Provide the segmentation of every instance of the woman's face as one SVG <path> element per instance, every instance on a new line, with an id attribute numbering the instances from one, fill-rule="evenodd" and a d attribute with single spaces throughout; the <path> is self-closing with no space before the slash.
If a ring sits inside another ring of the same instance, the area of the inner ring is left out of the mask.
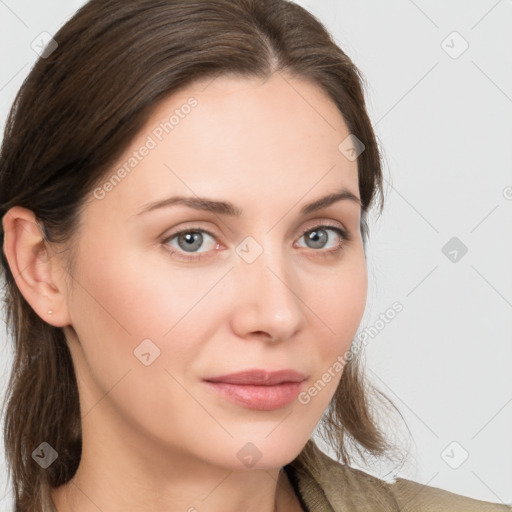
<path id="1" fill-rule="evenodd" d="M 360 230 L 360 203 L 347 197 L 314 209 L 305 207 L 344 189 L 359 199 L 357 160 L 344 156 L 349 132 L 338 110 L 322 90 L 304 80 L 275 72 L 268 81 L 224 77 L 197 83 L 165 99 L 89 199 L 77 237 L 78 253 L 66 296 L 71 325 L 65 328 L 77 373 L 82 411 L 84 450 L 91 439 L 100 439 L 106 450 L 127 447 L 143 459 L 155 461 L 176 460 L 201 462 L 232 469 L 280 467 L 293 459 L 307 442 L 333 395 L 342 373 L 341 362 L 359 325 L 366 303 L 367 271 Z M 269 386 L 213 384 L 205 380 L 248 370 L 299 372 L 298 383 Z M 345 240 L 337 229 L 348 232 L 351 240 Z M 191 203 L 170 200 L 179 195 Z"/>

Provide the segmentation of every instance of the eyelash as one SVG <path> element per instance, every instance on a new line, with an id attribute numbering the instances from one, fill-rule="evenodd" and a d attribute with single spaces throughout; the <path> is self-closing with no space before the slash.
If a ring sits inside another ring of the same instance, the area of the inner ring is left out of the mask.
<path id="1" fill-rule="evenodd" d="M 346 242 L 350 242 L 352 240 L 352 236 L 345 230 L 336 225 L 328 224 L 322 224 L 309 228 L 302 232 L 301 237 L 310 232 L 323 228 L 327 228 L 336 232 L 341 237 L 342 241 L 334 249 L 324 250 L 314 250 L 312 251 L 317 252 L 319 257 L 326 258 L 337 256 L 343 249 Z M 217 239 L 216 235 L 210 231 L 201 227 L 197 226 L 178 231 L 164 238 L 161 242 L 164 245 L 171 240 L 180 235 L 190 233 L 202 232 L 211 236 L 212 238 Z M 189 261 L 201 261 L 207 258 L 211 257 L 210 251 L 203 253 L 191 253 L 195 256 L 188 256 L 184 253 L 176 250 L 166 249 L 170 254 L 172 256 L 177 255 L 178 258 Z"/>

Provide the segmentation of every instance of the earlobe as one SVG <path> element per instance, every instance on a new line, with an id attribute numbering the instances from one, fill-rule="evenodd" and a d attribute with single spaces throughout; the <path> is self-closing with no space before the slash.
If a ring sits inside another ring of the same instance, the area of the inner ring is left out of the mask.
<path id="1" fill-rule="evenodd" d="M 4 233 L 4 253 L 19 290 L 36 313 L 46 322 L 57 327 L 62 327 L 71 324 L 67 306 L 64 282 L 58 279 L 63 274 L 59 262 L 49 254 L 49 248 L 48 243 L 44 241 L 41 229 L 33 212 L 23 207 L 14 206 L 4 216 L 2 220 Z"/>

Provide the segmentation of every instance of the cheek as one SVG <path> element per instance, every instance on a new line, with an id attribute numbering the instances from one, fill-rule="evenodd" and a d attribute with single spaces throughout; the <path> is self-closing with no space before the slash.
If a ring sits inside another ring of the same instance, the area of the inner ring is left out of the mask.
<path id="1" fill-rule="evenodd" d="M 81 256 L 81 267 L 79 273 L 80 288 L 79 293 L 81 302 L 74 305 L 79 321 L 81 316 L 80 312 L 85 303 L 88 309 L 99 315 L 98 319 L 110 325 L 115 329 L 120 328 L 124 335 L 137 338 L 154 337 L 160 338 L 171 329 L 198 302 L 198 296 L 206 293 L 211 283 L 185 269 L 173 268 L 162 253 L 154 248 L 136 250 L 127 243 L 109 241 L 105 251 L 103 244 L 89 244 L 86 251 Z M 215 276 L 210 276 L 212 281 Z"/>
<path id="2" fill-rule="evenodd" d="M 184 272 L 175 272 L 165 278 L 162 267 L 152 266 L 135 254 L 117 259 L 113 256 L 116 251 L 102 253 L 100 244 L 96 247 L 91 244 L 81 256 L 83 262 L 77 272 L 71 309 L 72 323 L 79 339 L 70 342 L 80 390 L 80 400 L 88 421 L 92 422 L 109 407 L 114 407 L 127 422 L 136 425 L 140 422 L 170 424 L 172 417 L 170 410 L 191 399 L 167 371 L 169 354 L 177 367 L 186 367 L 199 348 L 192 343 L 194 336 L 186 331 L 187 313 L 196 302 L 199 291 L 205 293 L 212 284 L 204 283 L 200 290 L 190 290 L 190 276 Z"/>
<path id="3" fill-rule="evenodd" d="M 344 263 L 340 269 L 332 274 L 329 278 L 324 280 L 324 286 L 312 297 L 311 308 L 319 319 L 319 328 L 323 334 L 325 352 L 331 356 L 347 350 L 360 324 L 365 309 L 367 296 L 367 277 L 366 262 L 361 248 L 361 258 L 356 254 Z"/>
<path id="4" fill-rule="evenodd" d="M 137 357 L 138 346 L 142 346 L 149 349 L 151 361 L 156 355 L 155 365 L 164 367 L 164 361 L 170 358 L 177 364 L 187 364 L 200 350 L 200 343 L 193 341 L 208 338 L 200 334 L 207 328 L 198 329 L 197 317 L 200 312 L 201 326 L 209 326 L 213 309 L 207 306 L 211 298 L 206 297 L 225 271 L 215 272 L 199 269 L 173 268 L 159 251 L 130 250 L 116 246 L 116 242 L 112 240 L 108 243 L 88 243 L 80 258 L 80 267 L 71 309 L 72 322 L 81 344 L 81 349 L 90 367 L 97 376 L 104 375 L 120 376 L 133 365 L 142 366 Z"/>
<path id="5" fill-rule="evenodd" d="M 323 333 L 316 347 L 318 358 L 318 363 L 314 377 L 310 380 L 309 385 L 298 401 L 309 408 L 313 415 L 320 415 L 329 403 L 341 378 L 353 340 L 361 321 L 366 304 L 367 290 L 367 274 L 364 254 L 361 249 L 361 257 L 356 257 L 349 259 L 339 272 L 335 272 L 331 279 L 326 281 L 323 294 L 317 294 L 316 299 L 311 308 L 318 317 L 317 330 Z"/>

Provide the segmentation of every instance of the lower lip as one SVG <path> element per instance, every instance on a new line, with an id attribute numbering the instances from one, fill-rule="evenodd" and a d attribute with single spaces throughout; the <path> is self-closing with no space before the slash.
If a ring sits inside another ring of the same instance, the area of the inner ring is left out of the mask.
<path id="1" fill-rule="evenodd" d="M 234 402 L 251 409 L 268 411 L 281 408 L 293 402 L 297 397 L 300 391 L 302 384 L 301 382 L 290 382 L 277 385 L 268 386 L 260 385 L 240 385 L 217 382 L 209 382 L 205 381 L 208 386 L 225 397 Z"/>

